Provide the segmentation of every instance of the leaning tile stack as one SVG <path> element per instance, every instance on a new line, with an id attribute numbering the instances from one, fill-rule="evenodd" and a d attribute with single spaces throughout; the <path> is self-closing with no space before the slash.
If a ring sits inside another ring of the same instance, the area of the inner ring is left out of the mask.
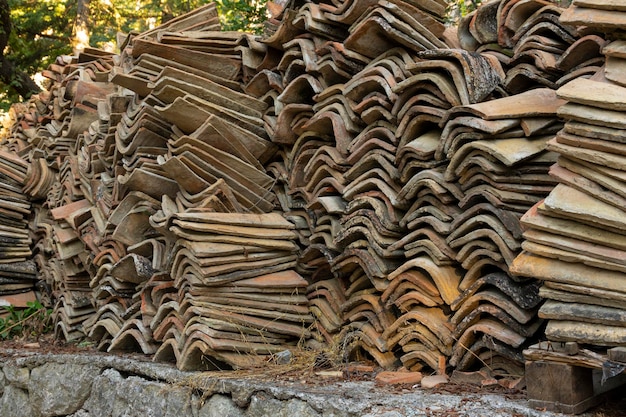
<path id="1" fill-rule="evenodd" d="M 573 80 L 559 89 L 557 95 L 568 102 L 558 112 L 566 121 L 566 125 L 549 144 L 549 148 L 559 154 L 558 162 L 551 169 L 551 173 L 560 183 L 546 199 L 537 204 L 522 219 L 525 228 L 524 253 L 515 260 L 514 269 L 519 274 L 537 277 L 545 281 L 540 294 L 548 300 L 540 309 L 539 316 L 549 320 L 545 335 L 553 341 L 572 341 L 603 346 L 626 344 L 625 311 L 623 305 L 626 295 L 626 248 L 623 244 L 626 238 L 624 234 L 626 198 L 624 191 L 624 147 L 621 130 L 625 128 L 626 114 L 625 87 L 605 79 L 601 72 L 590 79 L 581 78 Z M 606 70 L 610 73 L 614 68 L 612 60 L 608 60 Z M 617 45 L 609 44 L 606 51 L 612 53 Z"/>
<path id="2" fill-rule="evenodd" d="M 551 89 L 537 89 L 530 92 L 466 106 L 458 106 L 447 112 L 440 147 L 450 158 L 445 174 L 446 180 L 458 183 L 463 196 L 458 204 L 462 212 L 450 223 L 451 232 L 445 241 L 457 253 L 456 259 L 466 271 L 458 287 L 463 292 L 450 304 L 453 314 L 449 321 L 454 324 L 453 334 L 455 341 L 450 364 L 466 370 L 478 358 L 488 363 L 496 357 L 520 361 L 519 347 L 538 330 L 541 323 L 536 317 L 536 308 L 539 303 L 536 281 L 514 279 L 509 273 L 509 266 L 520 250 L 522 239 L 519 216 L 554 187 L 554 180 L 548 176 L 548 169 L 556 157 L 546 150 L 546 141 L 562 125 L 555 117 L 557 109 L 562 102 Z"/>
<path id="3" fill-rule="evenodd" d="M 88 48 L 80 57 L 62 57 L 44 74 L 54 82 L 49 92 L 39 94 L 31 100 L 37 116 L 31 120 L 32 126 L 21 125 L 22 133 L 16 132 L 8 139 L 11 147 L 23 147 L 19 152 L 30 162 L 27 176 L 23 183 L 23 190 L 34 201 L 33 210 L 32 232 L 35 239 L 34 258 L 49 294 L 56 304 L 53 315 L 57 336 L 70 340 L 85 337 L 82 324 L 94 311 L 94 306 L 91 302 L 89 269 L 91 265 L 89 242 L 93 241 L 95 231 L 88 185 L 82 181 L 80 155 L 84 149 L 84 137 L 94 128 L 97 132 L 99 122 L 98 103 L 115 88 L 105 82 L 112 64 L 112 55 Z"/>
<path id="4" fill-rule="evenodd" d="M 397 116 L 392 109 L 397 99 L 395 86 L 410 75 L 405 66 L 414 60 L 415 53 L 436 47 L 445 48 L 443 25 L 439 22 L 445 9 L 439 2 L 419 6 L 403 2 L 347 2 L 339 6 L 329 4 L 305 5 L 298 10 L 284 10 L 272 36 L 265 41 L 273 48 L 281 50 L 283 57 L 274 69 L 264 71 L 252 80 L 245 89 L 260 98 L 265 96 L 271 104 L 265 117 L 272 122 L 273 141 L 281 146 L 285 155 L 285 168 L 276 172 L 287 172 L 291 179 L 284 185 L 288 193 L 281 203 L 283 209 L 310 226 L 309 247 L 304 250 L 299 264 L 311 281 L 309 292 L 313 312 L 318 319 L 317 327 L 330 344 L 334 340 L 345 347 L 346 357 L 355 357 L 364 352 L 386 368 L 396 366 L 395 354 L 385 348 L 381 335 L 395 320 L 393 313 L 382 301 L 380 296 L 388 284 L 386 277 L 402 263 L 404 251 L 390 248 L 401 236 L 403 229 L 399 224 L 401 213 L 395 206 L 400 186 L 400 174 L 395 164 L 398 141 L 396 134 Z"/>
<path id="5" fill-rule="evenodd" d="M 459 294 L 460 270 L 456 261 L 456 253 L 447 242 L 453 220 L 460 213 L 458 205 L 463 194 L 457 182 L 445 180 L 444 175 L 449 159 L 444 153 L 437 151 L 441 146 L 443 122 L 447 111 L 461 105 L 470 105 L 491 96 L 503 78 L 499 63 L 458 50 L 442 49 L 419 53 L 416 60 L 406 66 L 411 75 L 393 88 L 398 95 L 392 111 L 397 114 L 398 128 L 396 134 L 400 139 L 396 160 L 402 169 L 399 182 L 402 186 L 393 203 L 403 215 L 399 226 L 407 228 L 407 233 L 392 244 L 391 249 L 400 250 L 405 261 L 387 276 L 388 286 L 382 294 L 382 300 L 389 306 L 394 306 L 397 310 L 393 325 L 388 327 L 382 336 L 387 350 L 401 350 L 400 360 L 407 369 L 418 370 L 425 366 L 438 370 L 445 366 L 454 346 L 449 305 Z M 472 79 L 473 73 L 480 74 L 480 82 Z"/>
<path id="6" fill-rule="evenodd" d="M 94 199 L 100 191 L 86 179 L 91 170 L 93 154 L 98 141 L 102 139 L 102 129 L 107 127 L 107 123 L 99 108 L 101 103 L 106 100 L 108 95 L 115 92 L 115 86 L 104 82 L 107 78 L 110 68 L 92 75 L 91 65 L 81 65 L 65 76 L 57 86 L 59 94 L 57 99 L 53 101 L 53 106 L 63 105 L 71 110 L 66 123 L 73 128 L 69 131 L 52 132 L 45 145 L 58 160 L 58 178 L 47 199 L 47 206 L 51 209 L 49 214 L 54 222 L 54 237 L 57 247 L 56 256 L 50 260 L 60 278 L 64 294 L 57 299 L 63 303 L 55 309 L 57 332 L 62 334 L 67 341 L 83 338 L 86 332 L 83 326 L 100 305 L 92 297 L 92 280 L 97 264 L 93 263 L 93 253 L 97 251 L 99 240 L 103 234 L 103 222 L 94 208 Z M 109 56 L 101 59 L 102 63 L 109 62 L 113 57 Z M 62 93 L 69 103 L 65 103 L 60 98 Z M 69 92 L 75 89 L 76 93 L 73 97 Z M 64 142 L 68 144 L 63 146 L 53 146 Z M 94 69 L 96 60 L 92 60 Z"/>
<path id="7" fill-rule="evenodd" d="M 26 161 L 8 150 L 0 150 L 0 301 L 4 303 L 17 303 L 24 307 L 26 301 L 34 301 L 35 297 L 34 290 L 38 278 L 35 264 L 32 259 L 31 245 L 32 241 L 29 231 L 29 224 L 27 220 L 30 214 L 31 206 L 26 193 L 22 191 L 22 186 L 28 178 L 33 178 L 32 170 Z M 13 296 L 20 293 L 19 297 Z"/>
<path id="8" fill-rule="evenodd" d="M 524 252 L 514 260 L 513 271 L 521 275 L 530 275 L 544 281 L 540 293 L 547 301 L 539 311 L 539 316 L 549 320 L 544 334 L 551 341 L 583 343 L 602 347 L 626 344 L 626 311 L 623 304 L 626 299 L 626 252 L 624 228 L 626 197 L 624 186 L 625 154 L 623 134 L 626 124 L 626 79 L 624 75 L 626 51 L 623 41 L 602 42 L 605 65 L 589 78 L 575 78 L 557 89 L 557 95 L 567 102 L 558 109 L 558 115 L 566 121 L 564 127 L 549 143 L 549 148 L 560 155 L 550 172 L 559 183 L 546 199 L 537 204 L 521 218 L 525 229 Z M 626 28 L 626 8 L 618 2 L 577 0 L 561 15 L 561 22 L 568 25 L 584 27 L 586 31 L 606 39 L 620 39 Z"/>

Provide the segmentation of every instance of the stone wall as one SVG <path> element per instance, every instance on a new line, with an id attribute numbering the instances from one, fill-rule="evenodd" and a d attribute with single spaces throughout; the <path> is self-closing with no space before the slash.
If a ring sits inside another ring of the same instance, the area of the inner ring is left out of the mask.
<path id="1" fill-rule="evenodd" d="M 170 417 L 195 416 L 199 417 L 220 416 L 320 416 L 320 402 L 307 398 L 298 398 L 298 393 L 287 390 L 272 392 L 275 388 L 266 387 L 261 383 L 235 379 L 219 379 L 177 371 L 169 366 L 131 359 L 101 355 L 34 355 L 29 357 L 7 358 L 2 359 L 0 378 L 0 415 L 6 417 L 40 417 L 63 416 L 82 417 L 131 416 Z M 327 415 L 346 416 L 360 415 L 361 409 L 350 409 L 351 404 L 341 404 L 342 410 L 333 410 Z"/>
<path id="2" fill-rule="evenodd" d="M 0 354 L 0 417 L 50 417 L 55 416 L 78 417 L 284 417 L 348 417 L 449 416 L 459 412 L 468 417 L 486 416 L 501 417 L 514 415 L 532 417 L 557 415 L 529 409 L 525 400 L 485 394 L 442 395 L 414 388 L 400 389 L 376 385 L 373 381 L 326 381 L 318 377 L 315 381 L 310 379 L 313 374 L 299 376 L 309 381 L 290 381 L 269 379 L 234 377 L 232 373 L 191 373 L 178 371 L 173 366 L 131 358 L 99 354 L 32 354 L 3 350 Z"/>

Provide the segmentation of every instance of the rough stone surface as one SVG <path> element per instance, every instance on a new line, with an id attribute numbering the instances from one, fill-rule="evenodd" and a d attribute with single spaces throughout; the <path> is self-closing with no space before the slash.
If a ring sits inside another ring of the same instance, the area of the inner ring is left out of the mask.
<path id="1" fill-rule="evenodd" d="M 265 392 L 259 392 L 252 396 L 247 412 L 248 417 L 277 416 L 281 414 L 283 403 L 280 401 L 274 398 L 269 394 Z"/>
<path id="2" fill-rule="evenodd" d="M 275 379 L 267 380 L 229 375 L 180 372 L 171 366 L 134 359 L 96 355 L 0 355 L 0 368 L 8 371 L 3 394 L 0 398 L 0 417 L 14 417 L 53 416 L 50 405 L 64 395 L 72 410 L 64 413 L 58 408 L 55 417 L 208 417 L 216 416 L 235 417 L 396 417 L 400 416 L 411 417 L 462 415 L 466 417 L 509 417 L 513 415 L 521 417 L 556 417 L 561 415 L 532 409 L 525 400 L 495 395 L 468 392 L 457 395 L 442 395 L 418 388 L 404 389 L 400 392 L 382 387 L 373 380 L 321 382 L 311 381 L 306 384 Z M 68 395 L 68 380 L 76 379 L 76 371 L 82 372 L 80 378 L 92 381 L 88 398 L 84 401 L 84 394 Z M 30 368 L 33 381 L 27 382 Z M 37 402 L 37 411 L 30 407 Z M 38 390 L 49 390 L 45 395 Z M 580 416 L 592 417 L 591 413 Z"/>
<path id="3" fill-rule="evenodd" d="M 3 371 L 7 381 L 13 385 L 23 389 L 27 389 L 30 376 L 30 371 L 28 368 L 17 366 L 13 364 L 8 364 L 3 367 Z"/>
<path id="4" fill-rule="evenodd" d="M 84 407 L 90 414 L 104 416 L 111 416 L 113 410 L 117 385 L 121 385 L 123 379 L 121 375 L 117 370 L 111 369 L 107 369 L 99 376 L 95 378 L 92 384 L 92 394 L 89 399 L 85 402 Z"/>
<path id="5" fill-rule="evenodd" d="M 7 381 L 4 373 L 1 369 L 0 372 L 0 394 L 1 396 L 4 392 L 4 389 L 7 384 L 8 386 L 8 381 Z"/>
<path id="6" fill-rule="evenodd" d="M 232 398 L 235 404 L 239 407 L 243 408 L 247 408 L 250 402 L 253 393 L 257 390 L 253 387 L 241 387 L 241 388 L 232 392 Z"/>
<path id="7" fill-rule="evenodd" d="M 244 417 L 243 411 L 229 397 L 219 394 L 215 394 L 205 403 L 199 411 L 198 417 Z"/>
<path id="8" fill-rule="evenodd" d="M 81 409 L 75 413 L 68 416 L 69 417 L 91 417 L 91 415 L 86 411 Z"/>
<path id="9" fill-rule="evenodd" d="M 309 405 L 305 402 L 297 399 L 292 399 L 287 402 L 281 411 L 279 416 L 284 417 L 296 416 L 305 417 L 320 417 L 320 413 L 316 411 Z"/>
<path id="10" fill-rule="evenodd" d="M 28 385 L 33 411 L 33 417 L 48 417 L 65 415 L 73 413 L 80 409 L 91 392 L 91 385 L 95 375 L 101 373 L 101 368 L 96 366 L 68 364 L 48 363 L 36 368 L 32 369 Z"/>
<path id="11" fill-rule="evenodd" d="M 18 386 L 10 385 L 5 388 L 4 393 L 0 401 L 0 416 L 23 417 L 32 417 L 32 411 L 28 394 L 26 390 L 16 387 Z"/>
<path id="12" fill-rule="evenodd" d="M 187 387 L 180 387 L 149 381 L 133 376 L 125 378 L 115 370 L 107 369 L 93 383 L 93 394 L 87 401 L 84 407 L 90 414 L 102 417 L 114 416 L 119 417 L 145 416 L 156 417 L 179 417 L 192 415 L 192 389 Z"/>

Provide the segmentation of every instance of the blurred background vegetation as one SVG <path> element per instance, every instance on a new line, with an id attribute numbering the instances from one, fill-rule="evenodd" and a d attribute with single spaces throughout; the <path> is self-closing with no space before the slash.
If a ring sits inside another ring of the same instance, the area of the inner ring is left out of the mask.
<path id="1" fill-rule="evenodd" d="M 33 80 L 33 75 L 45 68 L 60 55 L 70 54 L 82 45 L 114 51 L 118 32 L 144 31 L 210 2 L 210 0 L 0 0 L 0 110 L 5 110 L 14 102 L 22 101 L 38 91 L 38 86 Z M 261 33 L 266 15 L 266 0 L 216 0 L 222 23 L 222 30 Z M 450 20 L 453 21 L 475 9 L 482 0 L 450 0 Z"/>

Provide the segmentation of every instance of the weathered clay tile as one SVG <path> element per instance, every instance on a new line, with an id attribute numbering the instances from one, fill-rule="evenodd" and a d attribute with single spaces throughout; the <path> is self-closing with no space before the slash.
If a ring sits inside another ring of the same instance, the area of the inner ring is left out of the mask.
<path id="1" fill-rule="evenodd" d="M 156 37 L 161 31 L 176 31 L 189 30 L 198 26 L 202 27 L 207 26 L 211 27 L 219 24 L 216 4 L 210 3 L 195 10 L 194 13 L 188 13 L 174 18 L 156 28 L 142 33 L 139 37 Z"/>
<path id="2" fill-rule="evenodd" d="M 302 29 L 309 33 L 315 34 L 327 39 L 337 41 L 343 41 L 347 35 L 347 29 L 344 25 L 338 24 L 326 18 L 319 5 L 314 3 L 307 3 L 300 7 L 293 18 L 293 25 L 298 28 Z"/>
<path id="3" fill-rule="evenodd" d="M 601 178 L 601 174 L 596 174 L 593 170 L 589 170 L 578 164 L 566 162 L 566 159 L 560 158 L 559 164 L 551 167 L 550 174 L 556 178 L 559 182 L 592 196 L 602 202 L 619 207 L 623 207 L 626 202 L 622 186 L 612 181 Z M 612 185 L 614 188 L 607 189 L 605 185 Z"/>
<path id="4" fill-rule="evenodd" d="M 392 3 L 388 2 L 379 3 L 379 7 L 374 8 L 366 15 L 362 15 L 350 28 L 350 35 L 345 42 L 346 47 L 371 58 L 375 57 L 392 48 L 400 45 L 416 51 L 445 47 L 444 43 L 436 37 L 443 35 L 443 25 L 436 29 L 438 33 L 434 34 L 419 21 L 420 17 L 408 19 L 411 23 L 402 21 L 408 14 Z"/>
<path id="5" fill-rule="evenodd" d="M 623 265 L 624 251 L 619 249 L 612 248 L 602 245 L 592 244 L 572 238 L 564 236 L 560 236 L 545 232 L 534 230 L 530 230 L 524 233 L 525 243 L 531 242 L 540 245 L 556 248 L 555 255 L 559 255 L 560 259 L 575 259 L 580 262 L 609 269 L 626 271 Z M 540 253 L 542 250 L 538 250 L 534 253 Z M 565 255 L 569 251 L 571 255 Z M 531 247 L 527 247 L 529 251 Z"/>
<path id="6" fill-rule="evenodd" d="M 604 109 L 621 111 L 626 110 L 626 104 L 623 99 L 625 88 L 617 85 L 613 85 L 609 83 L 600 82 L 584 78 L 578 78 L 559 88 L 557 94 L 560 98 L 568 100 L 568 102 L 590 106 Z"/>
<path id="7" fill-rule="evenodd" d="M 600 229 L 588 224 L 578 222 L 554 216 L 551 212 L 546 209 L 544 203 L 542 202 L 537 204 L 522 217 L 521 221 L 528 229 L 542 231 L 564 236 L 591 243 L 603 244 L 618 249 L 622 249 L 626 248 L 626 240 L 623 235 L 615 232 Z M 606 240 L 602 237 L 606 236 Z"/>
<path id="8" fill-rule="evenodd" d="M 560 56 L 557 62 L 558 68 L 564 71 L 568 71 L 578 66 L 588 60 L 592 57 L 599 56 L 604 47 L 607 43 L 607 41 L 598 35 L 588 35 L 580 38 L 570 45 L 566 51 Z"/>
<path id="9" fill-rule="evenodd" d="M 610 32 L 622 29 L 626 23 L 626 12 L 623 7 L 616 3 L 611 7 L 597 7 L 593 4 L 580 4 L 574 3 L 562 13 L 560 21 L 565 24 L 575 26 L 587 26 L 601 31 Z"/>
<path id="10" fill-rule="evenodd" d="M 377 4 L 377 0 L 356 1 L 351 0 L 341 2 L 339 5 L 333 5 L 322 3 L 320 7 L 327 19 L 349 25 L 355 22 L 368 8 Z"/>
<path id="11" fill-rule="evenodd" d="M 241 70 L 241 64 L 234 59 L 230 57 L 219 54 L 209 54 L 190 50 L 186 48 L 171 46 L 144 39 L 133 39 L 132 51 L 133 57 L 137 58 L 144 54 L 150 54 L 170 60 L 174 60 L 184 65 L 190 66 L 226 79 L 233 80 L 238 76 Z"/>
<path id="12" fill-rule="evenodd" d="M 447 72 L 454 84 L 459 95 L 462 104 L 467 105 L 485 100 L 503 80 L 505 75 L 498 61 L 479 55 L 473 55 L 463 50 L 447 49 L 429 50 L 418 53 L 419 60 L 412 64 L 407 65 L 407 69 L 411 72 L 417 74 L 426 70 L 434 72 L 442 71 Z M 480 79 L 471 74 L 480 74 Z"/>

